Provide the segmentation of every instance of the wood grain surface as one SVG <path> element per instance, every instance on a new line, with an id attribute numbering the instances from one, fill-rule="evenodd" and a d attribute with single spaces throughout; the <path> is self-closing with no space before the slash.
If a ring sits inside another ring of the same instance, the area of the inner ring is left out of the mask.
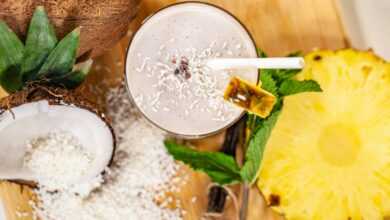
<path id="1" fill-rule="evenodd" d="M 282 55 L 299 50 L 305 52 L 318 48 L 335 49 L 346 47 L 346 41 L 333 0 L 211 0 L 206 2 L 213 3 L 226 9 L 239 18 L 247 27 L 252 34 L 258 46 L 273 56 Z M 124 74 L 123 62 L 130 37 L 139 26 L 144 18 L 162 7 L 178 1 L 170 0 L 144 0 L 141 4 L 141 9 L 136 19 L 130 26 L 128 34 L 124 39 L 108 52 L 96 60 L 92 73 L 83 87 L 86 95 L 100 103 L 107 89 L 120 83 Z M 187 212 L 184 219 L 191 220 L 198 220 L 205 210 L 207 202 L 207 188 L 209 181 L 205 175 L 185 170 L 191 175 L 191 180 L 177 196 L 182 199 L 182 203 Z M 19 219 L 30 220 L 32 216 L 18 217 L 15 211 L 31 211 L 28 201 L 33 197 L 31 190 L 26 187 L 4 181 L 0 186 L 0 195 L 6 210 L 8 220 L 14 220 Z M 267 208 L 258 190 L 254 188 L 251 189 L 248 216 L 248 220 L 273 219 L 281 218 Z M 218 150 L 223 140 L 222 134 L 193 142 L 201 149 L 206 150 Z M 226 220 L 235 218 L 236 211 L 230 200 L 226 206 L 227 211 L 220 219 Z M 198 200 L 195 204 L 190 202 L 191 196 L 197 196 Z M 91 86 L 95 88 L 91 94 Z M 233 189 L 238 193 L 238 189 Z"/>

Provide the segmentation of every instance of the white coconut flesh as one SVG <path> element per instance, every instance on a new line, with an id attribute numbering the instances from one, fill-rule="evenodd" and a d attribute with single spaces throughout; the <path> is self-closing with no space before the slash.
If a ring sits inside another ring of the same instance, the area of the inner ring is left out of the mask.
<path id="1" fill-rule="evenodd" d="M 6 111 L 0 115 L 0 179 L 11 180 L 22 180 L 38 182 L 40 177 L 32 171 L 23 166 L 23 159 L 27 151 L 27 147 L 26 142 L 46 135 L 51 132 L 60 130 L 61 131 L 67 132 L 77 138 L 82 147 L 94 156 L 90 168 L 84 177 L 72 180 L 71 184 L 87 182 L 89 180 L 95 178 L 107 167 L 113 155 L 114 145 L 114 138 L 110 128 L 98 115 L 88 110 L 71 105 L 49 105 L 48 101 L 43 100 L 25 104 L 12 108 L 11 111 Z"/>

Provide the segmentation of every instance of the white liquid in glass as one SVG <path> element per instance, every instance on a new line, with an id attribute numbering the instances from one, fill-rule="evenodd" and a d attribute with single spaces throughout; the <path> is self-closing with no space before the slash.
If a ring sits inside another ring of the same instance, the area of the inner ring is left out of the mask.
<path id="1" fill-rule="evenodd" d="M 230 58 L 237 57 L 257 57 L 255 45 L 244 27 L 233 17 L 221 9 L 203 3 L 182 3 L 165 8 L 146 20 L 133 38 L 127 54 L 126 69 L 127 85 L 132 98 L 139 109 L 148 119 L 158 126 L 172 133 L 185 136 L 203 136 L 213 133 L 229 126 L 241 116 L 242 110 L 223 100 L 223 93 L 232 75 L 239 76 L 249 81 L 256 82 L 257 78 L 257 69 L 223 70 L 213 71 L 205 67 L 204 63 L 207 58 L 220 57 Z"/>

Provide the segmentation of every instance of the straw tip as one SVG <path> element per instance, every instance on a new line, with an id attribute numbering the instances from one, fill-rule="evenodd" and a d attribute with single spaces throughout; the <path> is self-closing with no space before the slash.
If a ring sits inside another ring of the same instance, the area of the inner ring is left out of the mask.
<path id="1" fill-rule="evenodd" d="M 206 61 L 204 65 L 209 68 L 214 69 L 219 69 L 218 60 L 214 59 L 210 59 L 206 60 Z"/>
<path id="2" fill-rule="evenodd" d="M 298 63 L 300 67 L 300 68 L 304 68 L 305 64 L 305 60 L 301 57 L 298 58 Z"/>

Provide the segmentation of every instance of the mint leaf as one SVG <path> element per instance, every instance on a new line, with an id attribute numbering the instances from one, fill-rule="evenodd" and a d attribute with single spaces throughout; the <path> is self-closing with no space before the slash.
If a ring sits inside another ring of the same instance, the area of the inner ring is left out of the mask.
<path id="1" fill-rule="evenodd" d="M 209 175 L 213 182 L 217 183 L 221 185 L 230 184 L 241 182 L 240 169 L 234 158 L 223 153 L 217 152 L 200 152 L 187 147 L 182 145 L 177 144 L 170 140 L 163 142 L 168 151 L 175 159 L 183 162 L 191 167 L 195 170 L 199 170 L 204 172 Z"/>
<path id="2" fill-rule="evenodd" d="M 268 56 L 262 49 L 258 48 L 257 51 L 258 57 L 263 58 L 268 57 Z"/>
<path id="3" fill-rule="evenodd" d="M 253 135 L 249 141 L 248 147 L 245 156 L 245 161 L 244 165 L 241 170 L 241 175 L 243 180 L 248 183 L 253 183 L 256 179 L 258 175 L 259 170 L 263 156 L 265 147 L 270 136 L 273 128 L 281 111 L 277 110 L 272 113 L 269 117 L 261 121 L 258 125 L 258 129 L 255 130 Z"/>
<path id="4" fill-rule="evenodd" d="M 290 53 L 286 56 L 289 57 L 294 57 L 303 56 L 303 55 L 302 51 L 297 51 Z"/>
<path id="5" fill-rule="evenodd" d="M 277 88 L 275 80 L 273 79 L 271 74 L 268 72 L 262 72 L 264 73 L 260 73 L 261 89 L 262 87 L 265 91 L 266 90 L 276 96 L 277 96 Z"/>
<path id="6" fill-rule="evenodd" d="M 272 74 L 274 78 L 279 84 L 283 82 L 285 80 L 290 79 L 296 75 L 302 70 L 298 69 L 275 69 L 277 70 L 273 70 Z"/>
<path id="7" fill-rule="evenodd" d="M 261 69 L 260 72 L 260 80 L 262 80 L 261 76 L 264 75 L 269 75 L 266 77 L 271 77 L 275 83 L 276 87 L 279 87 L 283 81 L 293 78 L 296 75 L 302 70 L 299 69 Z"/>
<path id="8" fill-rule="evenodd" d="M 301 81 L 289 79 L 282 82 L 279 89 L 279 93 L 283 96 L 286 96 L 304 92 L 321 92 L 322 90 L 320 86 L 316 81 L 312 80 L 305 80 Z"/>

